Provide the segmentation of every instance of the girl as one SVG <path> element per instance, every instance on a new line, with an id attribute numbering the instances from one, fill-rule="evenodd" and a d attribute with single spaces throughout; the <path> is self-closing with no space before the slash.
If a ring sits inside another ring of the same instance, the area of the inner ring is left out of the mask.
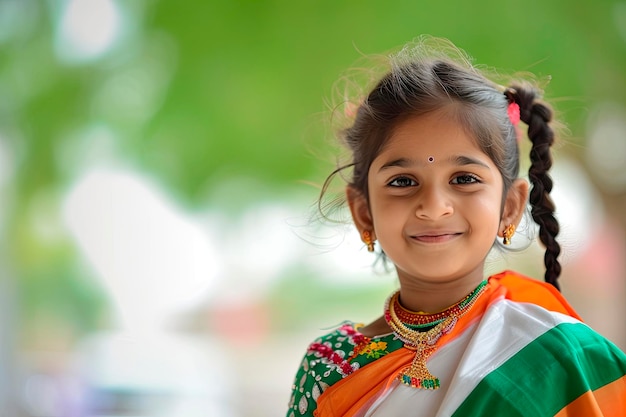
<path id="1" fill-rule="evenodd" d="M 381 305 L 383 316 L 366 326 L 348 322 L 310 345 L 295 379 L 287 416 L 571 416 L 626 416 L 626 354 L 584 324 L 558 290 L 560 246 L 555 239 L 559 229 L 550 195 L 553 184 L 547 172 L 552 164 L 550 148 L 554 140 L 551 109 L 538 99 L 538 90 L 524 84 L 501 87 L 486 79 L 466 58 L 452 59 L 436 50 L 426 53 L 428 41 L 417 45 L 406 47 L 391 59 L 390 69 L 358 106 L 351 126 L 343 131 L 343 139 L 351 152 L 352 162 L 336 170 L 328 179 L 348 168 L 351 172 L 346 194 L 353 221 L 369 251 L 377 245 L 397 270 L 400 288 Z M 545 248 L 545 283 L 508 271 L 484 279 L 484 262 L 497 237 L 509 244 L 525 210 L 530 185 L 519 177 L 518 121 L 526 123 L 531 144 L 529 178 L 532 186 L 529 197 L 532 218 L 539 225 L 539 237 Z"/>

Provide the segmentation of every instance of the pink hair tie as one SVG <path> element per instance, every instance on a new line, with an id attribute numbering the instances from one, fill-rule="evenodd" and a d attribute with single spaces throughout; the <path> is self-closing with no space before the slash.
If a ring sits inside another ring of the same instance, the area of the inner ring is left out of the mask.
<path id="1" fill-rule="evenodd" d="M 519 105 L 515 102 L 512 102 L 508 105 L 507 112 L 510 120 L 513 125 L 516 126 L 519 124 L 520 120 L 520 109 Z"/>

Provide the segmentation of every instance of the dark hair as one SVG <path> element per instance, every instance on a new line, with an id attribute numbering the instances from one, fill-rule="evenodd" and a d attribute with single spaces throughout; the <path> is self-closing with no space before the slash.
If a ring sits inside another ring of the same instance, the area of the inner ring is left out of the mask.
<path id="1" fill-rule="evenodd" d="M 529 198 L 532 218 L 539 226 L 539 238 L 546 248 L 544 260 L 546 268 L 545 281 L 559 289 L 557 281 L 562 269 L 557 259 L 561 249 L 555 238 L 560 230 L 554 215 L 555 208 L 549 194 L 552 188 L 552 181 L 548 173 L 552 163 L 550 148 L 554 141 L 554 133 L 549 123 L 552 118 L 552 110 L 539 100 L 540 90 L 528 83 L 512 85 L 508 88 L 499 86 L 485 77 L 462 52 L 445 40 L 434 40 L 438 46 L 434 51 L 430 46 L 434 39 L 421 39 L 418 43 L 408 45 L 390 59 L 391 68 L 376 84 L 358 106 L 352 124 L 340 132 L 340 137 L 351 152 L 351 162 L 339 167 L 329 175 L 322 189 L 320 203 L 334 176 L 348 168 L 353 169 L 348 183 L 369 199 L 367 180 L 369 168 L 399 123 L 409 118 L 447 107 L 499 169 L 503 179 L 504 196 L 518 175 L 520 159 L 516 128 L 508 116 L 508 105 L 513 102 L 519 104 L 521 120 L 528 125 L 528 136 L 531 142 L 529 178 L 532 186 Z M 450 49 L 457 58 L 450 58 Z M 442 43 L 446 51 L 442 54 Z"/>

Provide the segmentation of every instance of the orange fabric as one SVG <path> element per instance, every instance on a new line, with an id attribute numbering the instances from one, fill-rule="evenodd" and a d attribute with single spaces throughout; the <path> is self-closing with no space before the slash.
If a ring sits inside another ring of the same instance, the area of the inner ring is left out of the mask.
<path id="1" fill-rule="evenodd" d="M 315 417 L 352 416 L 367 405 L 373 403 L 380 394 L 396 377 L 401 370 L 410 364 L 415 353 L 407 349 L 402 348 L 364 367 L 326 389 L 317 402 L 317 408 L 314 413 Z M 563 297 L 553 286 L 522 275 L 512 271 L 505 271 L 489 278 L 489 282 L 484 293 L 476 302 L 473 308 L 462 317 L 450 333 L 441 337 L 437 343 L 439 347 L 459 336 L 473 323 L 481 318 L 487 308 L 493 303 L 504 298 L 520 302 L 527 302 L 539 305 L 551 311 L 558 312 L 580 319 L 576 313 Z"/>
<path id="2" fill-rule="evenodd" d="M 490 277 L 490 281 L 496 280 L 507 289 L 506 298 L 513 301 L 522 302 L 526 302 L 538 305 L 550 311 L 563 313 L 582 321 L 580 317 L 556 288 L 550 284 L 527 277 L 512 271 L 506 271 Z M 529 285 L 529 281 L 531 281 L 533 285 Z"/>
<path id="3" fill-rule="evenodd" d="M 617 380 L 594 391 L 588 391 L 566 406 L 554 416 L 557 417 L 624 417 L 624 410 L 626 410 L 626 376 Z"/>
<path id="4" fill-rule="evenodd" d="M 400 369 L 410 363 L 414 356 L 414 352 L 403 348 L 395 351 L 385 357 L 385 361 L 378 360 L 368 365 L 328 388 L 318 400 L 317 408 L 314 412 L 314 416 L 351 416 L 371 401 L 375 400 L 375 395 L 383 389 L 387 383 L 395 378 Z"/>

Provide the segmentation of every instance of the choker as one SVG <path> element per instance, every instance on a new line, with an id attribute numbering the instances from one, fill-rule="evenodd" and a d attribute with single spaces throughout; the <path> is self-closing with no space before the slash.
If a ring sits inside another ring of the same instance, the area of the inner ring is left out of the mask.
<path id="1" fill-rule="evenodd" d="M 442 336 L 447 334 L 453 329 L 457 322 L 474 304 L 486 288 L 487 281 L 482 281 L 477 288 L 463 299 L 452 306 L 438 313 L 432 314 L 413 312 L 402 307 L 399 302 L 399 290 L 392 295 L 386 300 L 384 316 L 386 321 L 395 334 L 404 344 L 405 348 L 415 351 L 415 356 L 411 364 L 403 369 L 398 376 L 399 380 L 406 385 L 416 388 L 427 389 L 437 389 L 441 386 L 439 379 L 430 373 L 426 366 L 426 361 L 437 348 L 436 343 Z"/>

